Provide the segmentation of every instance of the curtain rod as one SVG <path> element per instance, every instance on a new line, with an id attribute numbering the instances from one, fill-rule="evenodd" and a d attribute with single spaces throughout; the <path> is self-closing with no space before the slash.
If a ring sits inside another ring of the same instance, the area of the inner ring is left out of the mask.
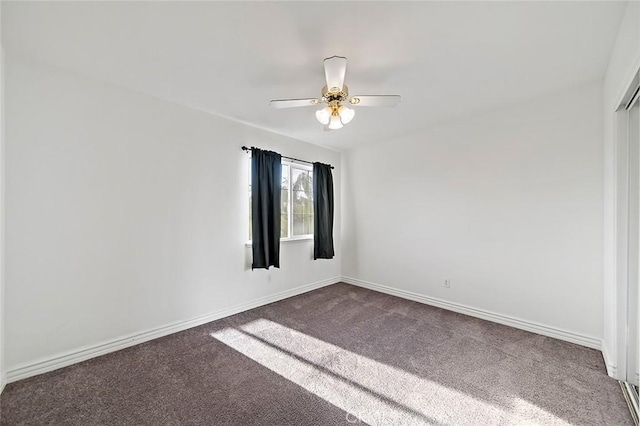
<path id="1" fill-rule="evenodd" d="M 291 160 L 305 163 L 309 164 L 313 164 L 313 162 L 298 159 L 286 156 L 281 155 L 282 158 L 285 158 Z M 249 152 L 252 148 L 256 148 L 257 147 L 253 147 L 249 148 L 243 145 L 241 149 L 246 152 Z M 333 166 L 329 164 L 332 170 L 335 167 Z"/>

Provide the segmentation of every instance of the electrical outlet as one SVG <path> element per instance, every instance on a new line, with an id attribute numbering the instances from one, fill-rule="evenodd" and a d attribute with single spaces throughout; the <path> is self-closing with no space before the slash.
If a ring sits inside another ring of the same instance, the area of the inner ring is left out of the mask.
<path id="1" fill-rule="evenodd" d="M 450 288 L 450 279 L 445 279 L 443 285 L 446 288 Z"/>

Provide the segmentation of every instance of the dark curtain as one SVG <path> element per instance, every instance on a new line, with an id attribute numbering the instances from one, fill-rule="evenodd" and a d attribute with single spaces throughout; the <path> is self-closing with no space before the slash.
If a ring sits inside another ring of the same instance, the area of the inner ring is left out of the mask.
<path id="1" fill-rule="evenodd" d="M 252 186 L 251 190 L 252 198 L 252 248 L 253 254 L 252 269 L 261 268 L 267 269 L 271 266 L 279 267 L 279 256 L 281 225 L 281 155 L 274 152 L 252 148 Z"/>
<path id="2" fill-rule="evenodd" d="M 314 225 L 314 259 L 332 259 L 334 256 L 333 233 L 334 206 L 333 180 L 332 175 L 331 166 L 320 163 L 314 163 L 313 168 Z"/>

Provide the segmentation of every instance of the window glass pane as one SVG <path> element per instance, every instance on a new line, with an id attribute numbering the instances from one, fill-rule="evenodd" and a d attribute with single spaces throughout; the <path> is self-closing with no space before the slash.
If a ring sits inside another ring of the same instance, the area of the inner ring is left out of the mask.
<path id="1" fill-rule="evenodd" d="M 249 200 L 249 229 L 248 240 L 251 241 L 252 239 L 252 200 L 251 187 L 250 185 L 248 194 Z"/>
<path id="2" fill-rule="evenodd" d="M 284 164 L 282 164 L 282 172 L 281 185 L 283 189 L 288 189 L 289 187 L 289 166 Z"/>
<path id="3" fill-rule="evenodd" d="M 289 236 L 288 222 L 289 194 L 289 165 L 282 164 L 281 195 L 281 238 L 288 238 Z"/>
<path id="4" fill-rule="evenodd" d="M 313 233 L 313 204 L 312 173 L 307 170 L 292 167 L 292 223 L 293 227 L 292 231 L 293 235 L 305 235 Z"/>
<path id="5" fill-rule="evenodd" d="M 288 225 L 288 215 L 289 195 L 289 191 L 283 187 L 281 191 L 281 238 L 289 238 Z"/>

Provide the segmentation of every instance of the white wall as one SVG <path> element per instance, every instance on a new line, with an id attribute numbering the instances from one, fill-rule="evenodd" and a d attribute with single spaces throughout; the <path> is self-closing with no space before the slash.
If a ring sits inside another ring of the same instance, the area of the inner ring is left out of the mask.
<path id="1" fill-rule="evenodd" d="M 626 355 L 619 347 L 619 340 L 615 334 L 624 331 L 624 322 L 620 318 L 627 313 L 622 309 L 618 309 L 619 294 L 617 288 L 618 279 L 616 271 L 616 162 L 615 112 L 633 77 L 640 67 L 640 3 L 632 1 L 628 3 L 610 59 L 604 82 L 604 242 L 604 324 L 603 351 L 609 374 L 618 379 L 617 369 L 619 358 Z"/>
<path id="2" fill-rule="evenodd" d="M 365 144 L 345 154 L 343 275 L 359 280 L 436 298 L 554 328 L 599 342 L 602 330 L 602 83 L 595 83 L 512 108 L 449 122 L 420 134 L 408 135 L 375 145 Z M 444 278 L 452 280 L 450 290 L 442 286 Z"/>
<path id="3" fill-rule="evenodd" d="M 7 51 L 6 62 L 6 256 L 7 260 L 6 293 L 6 364 L 10 380 L 20 368 L 28 370 L 35 363 L 118 338 L 216 312 L 312 283 L 328 284 L 339 280 L 341 263 L 339 245 L 335 259 L 312 261 L 313 242 L 309 241 L 282 244 L 281 269 L 250 271 L 250 249 L 244 246 L 248 238 L 248 158 L 241 145 L 254 145 L 279 151 L 284 155 L 334 164 L 335 197 L 340 200 L 341 154 L 175 104 L 32 63 Z M 340 236 L 340 203 L 336 204 L 335 235 Z"/>

